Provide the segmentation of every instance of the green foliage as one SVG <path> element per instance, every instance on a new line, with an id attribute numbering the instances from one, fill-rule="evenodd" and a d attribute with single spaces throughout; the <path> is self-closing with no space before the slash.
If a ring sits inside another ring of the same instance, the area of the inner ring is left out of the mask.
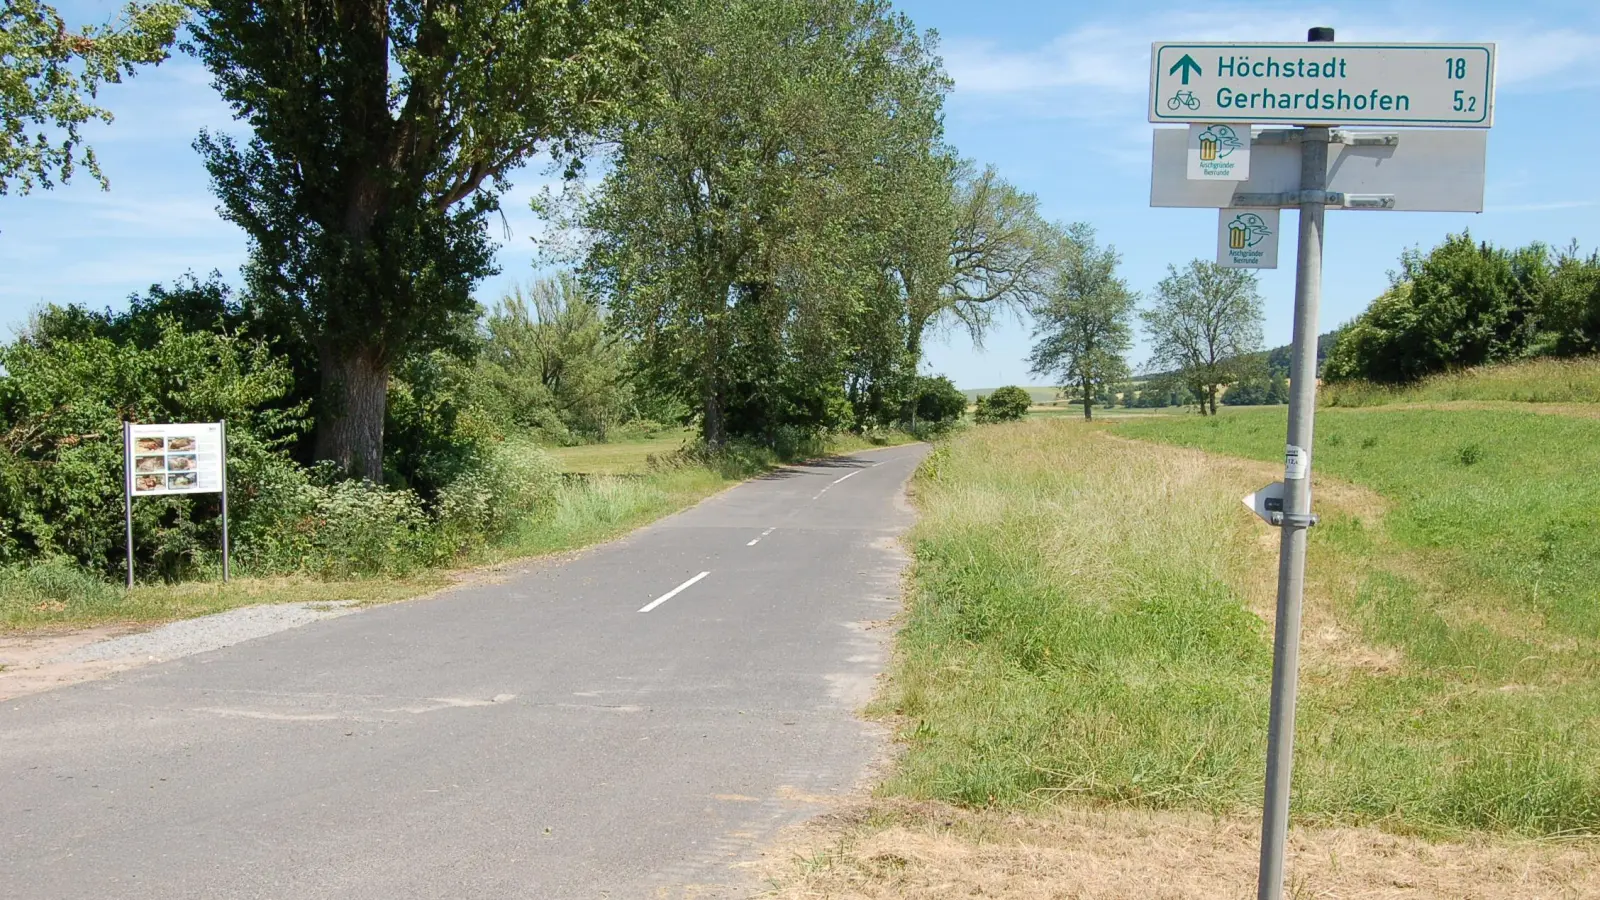
<path id="1" fill-rule="evenodd" d="M 1031 395 L 1023 388 L 1015 386 L 1005 386 L 997 389 L 986 397 L 979 397 L 975 403 L 974 418 L 977 423 L 986 424 L 1021 420 L 1027 413 L 1032 401 Z"/>
<path id="2" fill-rule="evenodd" d="M 1132 319 L 1137 297 L 1115 273 L 1120 258 L 1113 247 L 1097 248 L 1092 227 L 1079 223 L 1069 230 L 1070 245 L 1047 300 L 1034 309 L 1034 347 L 1029 358 L 1033 374 L 1059 376 L 1061 383 L 1073 386 L 1084 399 L 1129 375 L 1126 355 L 1132 347 Z M 1092 403 L 1086 400 L 1083 405 L 1085 418 L 1090 418 Z"/>
<path id="3" fill-rule="evenodd" d="M 1513 251 L 1472 241 L 1468 234 L 1452 235 L 1427 254 L 1414 251 L 1404 255 L 1393 285 L 1343 331 L 1339 345 L 1328 361 L 1325 374 L 1333 382 L 1367 381 L 1383 385 L 1409 385 L 1431 375 L 1461 368 L 1498 364 L 1534 356 L 1575 356 L 1600 352 L 1600 254 L 1581 257 L 1575 244 L 1556 254 L 1537 242 Z"/>
<path id="4" fill-rule="evenodd" d="M 62 555 L 96 571 L 114 572 L 122 566 L 122 421 L 228 421 L 231 475 L 240 512 L 248 511 L 256 483 L 280 463 L 277 451 L 301 427 L 300 410 L 274 407 L 290 387 L 289 371 L 264 344 L 228 333 L 188 331 L 161 315 L 140 342 L 120 343 L 105 335 L 83 311 L 51 308 L 37 316 L 32 329 L 0 353 L 0 449 L 0 562 Z M 143 567 L 174 576 L 208 564 L 218 539 L 215 496 L 149 498 L 137 504 L 134 524 Z"/>
<path id="5" fill-rule="evenodd" d="M 493 269 L 493 247 L 484 224 L 508 186 L 505 174 L 543 150 L 573 163 L 581 140 L 617 118 L 619 98 L 632 84 L 639 20 L 654 12 L 655 0 L 545 0 L 511 5 L 495 2 L 430 4 L 361 0 L 333 15 L 307 0 L 212 0 L 196 15 L 194 42 L 225 100 L 254 130 L 244 147 L 226 135 L 203 134 L 198 143 L 227 218 L 243 228 L 252 244 L 247 279 L 265 314 L 299 331 L 318 354 L 316 455 L 362 478 L 381 479 L 387 383 L 394 366 L 409 355 L 450 346 L 459 320 L 475 311 L 471 288 Z"/>
<path id="6" fill-rule="evenodd" d="M 1151 344 L 1150 367 L 1174 371 L 1199 403 L 1201 413 L 1216 414 L 1219 390 L 1241 379 L 1261 343 L 1262 303 L 1253 271 L 1227 268 L 1212 262 L 1194 259 L 1182 270 L 1169 265 L 1169 275 L 1159 283 L 1157 305 L 1141 313 Z"/>
<path id="7" fill-rule="evenodd" d="M 736 435 L 773 442 L 782 429 L 826 430 L 873 424 L 898 416 L 914 359 L 907 359 L 903 299 L 890 256 L 901 251 L 923 258 L 948 252 L 948 235 L 937 236 L 937 253 L 905 242 L 932 238 L 911 225 L 909 210 L 939 176 L 939 108 L 947 85 L 928 41 L 879 0 L 741 0 L 731 3 L 692 0 L 653 34 L 647 55 L 654 66 L 654 90 L 634 104 L 634 124 L 620 132 L 612 169 L 582 217 L 592 239 L 585 275 L 607 298 L 613 323 L 634 346 L 633 365 L 646 385 L 692 410 L 708 443 L 718 446 Z"/>
<path id="8" fill-rule="evenodd" d="M 1476 242 L 1466 234 L 1452 235 L 1426 254 L 1413 250 L 1404 254 L 1392 287 L 1344 331 L 1323 372 L 1329 380 L 1364 379 L 1380 383 L 1405 384 L 1447 369 L 1506 361 L 1530 355 L 1538 343 L 1541 311 L 1550 292 L 1551 270 L 1549 250 L 1537 243 L 1512 252 Z M 1581 273 L 1583 267 L 1574 261 L 1568 272 Z M 1564 280 L 1570 285 L 1579 280 L 1569 274 Z"/>
<path id="9" fill-rule="evenodd" d="M 967 406 L 966 397 L 949 378 L 942 376 L 919 376 L 914 387 L 914 405 L 916 425 L 938 428 L 956 423 L 964 416 Z"/>
<path id="10" fill-rule="evenodd" d="M 599 305 L 572 275 L 564 273 L 555 278 L 536 281 L 526 295 L 520 288 L 503 297 L 484 322 L 486 336 L 475 375 L 478 401 L 501 428 L 538 432 L 554 443 L 568 444 L 584 441 L 606 441 L 609 431 L 632 412 L 632 393 L 626 379 L 627 355 L 625 345 L 607 330 Z"/>
<path id="11" fill-rule="evenodd" d="M 1248 365 L 1247 372 L 1238 383 L 1230 387 L 1222 397 L 1222 404 L 1232 406 L 1252 406 L 1286 404 L 1289 399 L 1289 385 L 1284 373 L 1264 366 Z"/>
<path id="12" fill-rule="evenodd" d="M 390 389 L 391 480 L 410 489 L 386 490 L 369 483 L 339 481 L 332 470 L 307 471 L 291 458 L 306 425 L 305 404 L 291 399 L 295 382 L 288 358 L 239 329 L 252 324 L 225 287 L 191 280 L 133 298 L 128 312 L 96 314 L 76 307 L 44 309 L 20 338 L 0 352 L 0 565 L 67 559 L 89 571 L 115 578 L 124 567 L 121 422 L 228 421 L 231 530 L 237 567 L 242 574 L 302 573 L 333 578 L 409 572 L 491 543 L 556 492 L 556 467 L 542 453 L 494 448 L 482 417 L 466 398 L 471 369 L 441 351 L 406 359 Z M 178 579 L 212 574 L 219 563 L 220 529 L 217 496 L 142 498 L 134 504 L 136 575 Z"/>
<path id="13" fill-rule="evenodd" d="M 978 346 L 1000 312 L 1022 313 L 1043 302 L 1050 293 L 1055 267 L 1068 250 L 1066 237 L 1039 212 L 1038 198 L 1004 181 L 992 165 L 980 169 L 971 162 L 949 163 L 946 180 L 925 208 L 912 210 L 910 227 L 934 230 L 921 244 L 913 243 L 896 257 L 895 272 L 904 289 L 909 318 L 908 349 L 913 357 L 920 357 L 922 339 L 930 329 L 959 326 Z M 909 252 L 920 247 L 930 251 L 925 259 Z"/>
<path id="14" fill-rule="evenodd" d="M 46 189 L 69 181 L 80 164 L 104 187 L 108 185 L 91 147 L 83 143 L 80 127 L 91 121 L 112 122 L 111 112 L 93 103 L 100 86 L 132 76 L 137 65 L 163 62 L 186 13 L 187 2 L 126 3 L 116 21 L 72 33 L 54 8 L 37 0 L 8 0 L 0 9 L 0 196 L 15 186 L 25 195 L 36 186 Z"/>
<path id="15" fill-rule="evenodd" d="M 1559 356 L 1576 356 L 1600 353 L 1600 250 L 1581 258 L 1575 242 L 1556 256 L 1541 307 L 1541 327 L 1545 335 L 1543 348 Z"/>

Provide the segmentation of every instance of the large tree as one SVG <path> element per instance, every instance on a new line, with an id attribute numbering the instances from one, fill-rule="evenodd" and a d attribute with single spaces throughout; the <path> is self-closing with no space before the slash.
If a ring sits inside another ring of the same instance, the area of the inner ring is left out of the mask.
<path id="1" fill-rule="evenodd" d="M 944 158 L 938 195 L 925 203 L 916 220 L 921 228 L 938 231 L 930 239 L 905 247 L 897 272 L 905 291 L 909 319 L 908 350 L 914 358 L 920 358 L 923 339 L 932 328 L 961 327 L 977 345 L 999 314 L 1025 311 L 1046 298 L 1064 246 L 1061 232 L 1041 215 L 1037 198 L 1007 183 L 992 165 L 980 169 L 971 162 L 960 161 Z M 935 248 L 939 256 L 932 258 L 924 248 Z"/>
<path id="2" fill-rule="evenodd" d="M 905 305 L 884 274 L 891 251 L 905 233 L 907 179 L 924 171 L 940 137 L 939 111 L 946 82 L 925 39 L 881 0 L 691 0 L 650 45 L 658 89 L 638 105 L 635 119 L 618 136 L 612 169 L 583 216 L 593 242 L 584 269 L 610 302 L 613 322 L 637 345 L 636 360 L 647 383 L 695 409 L 705 441 L 716 447 L 733 434 L 769 435 L 777 426 L 834 426 L 851 414 L 846 384 L 859 388 L 852 371 L 884 379 L 903 363 Z"/>
<path id="3" fill-rule="evenodd" d="M 471 288 L 495 268 L 485 222 L 507 187 L 507 174 L 542 151 L 571 162 L 586 137 L 617 117 L 633 76 L 641 19 L 654 13 L 656 0 L 213 0 L 197 17 L 194 42 L 223 96 L 254 134 L 243 147 L 225 135 L 202 135 L 198 143 L 228 218 L 243 227 L 253 246 L 246 276 L 264 315 L 276 317 L 314 346 L 320 367 L 315 453 L 354 476 L 381 480 L 387 390 L 392 369 L 406 354 L 434 348 L 463 332 L 456 321 L 475 312 Z"/>
<path id="4" fill-rule="evenodd" d="M 1141 314 L 1151 345 L 1150 367 L 1175 371 L 1197 398 L 1201 413 L 1216 414 L 1220 389 L 1239 380 L 1250 360 L 1249 356 L 1262 348 L 1262 305 L 1254 272 L 1196 259 L 1181 270 L 1169 264 L 1167 277 L 1158 284 L 1156 305 Z"/>
<path id="5" fill-rule="evenodd" d="M 1113 247 L 1098 248 L 1092 227 L 1079 223 L 1069 230 L 1070 248 L 1060 266 L 1048 298 L 1034 308 L 1036 342 L 1030 357 L 1033 374 L 1058 377 L 1062 386 L 1075 386 L 1080 393 L 1085 419 L 1091 419 L 1095 393 L 1128 377 L 1126 355 L 1132 347 L 1132 319 L 1137 296 L 1115 272 L 1120 258 Z M 1131 398 L 1131 385 L 1125 395 Z"/>
<path id="6" fill-rule="evenodd" d="M 36 186 L 47 189 L 70 180 L 78 166 L 84 166 L 104 188 L 108 184 L 89 145 L 84 142 L 80 128 L 91 121 L 111 122 L 113 114 L 94 103 L 100 86 L 132 76 L 138 64 L 157 64 L 165 60 L 188 4 L 176 2 L 128 3 L 117 18 L 103 25 L 71 30 L 53 7 L 35 0 L 8 0 L 0 5 L 0 196 L 14 187 L 26 195 Z"/>

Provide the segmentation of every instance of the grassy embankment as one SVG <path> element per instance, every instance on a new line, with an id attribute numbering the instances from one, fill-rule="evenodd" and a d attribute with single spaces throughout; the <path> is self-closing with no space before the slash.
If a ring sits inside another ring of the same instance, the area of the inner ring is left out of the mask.
<path id="1" fill-rule="evenodd" d="M 1281 408 L 1219 417 L 1130 420 L 1105 431 L 1052 422 L 976 431 L 939 450 L 918 485 L 925 518 L 913 534 L 917 589 L 890 705 L 906 718 L 910 753 L 888 791 L 973 804 L 1031 805 L 1067 795 L 1112 804 L 1243 812 L 1258 802 L 1263 754 L 1276 534 L 1245 514 L 1237 498 L 1273 476 L 1285 426 Z M 1317 471 L 1361 486 L 1321 492 L 1323 523 L 1312 533 L 1306 659 L 1295 804 L 1300 820 L 1438 833 L 1480 829 L 1544 835 L 1600 832 L 1600 479 L 1600 422 L 1496 411 L 1331 411 L 1319 418 Z M 1255 466 L 1125 440 L 1156 440 L 1264 462 Z"/>
<path id="2" fill-rule="evenodd" d="M 1394 388 L 1361 382 L 1323 385 L 1320 401 L 1325 406 L 1359 407 L 1409 403 L 1479 402 L 1486 403 L 1600 404 L 1600 358 L 1570 360 L 1540 359 L 1512 365 L 1482 367 L 1433 377 L 1414 386 Z M 1570 410 L 1593 415 L 1600 407 Z"/>
<path id="3" fill-rule="evenodd" d="M 674 464 L 668 459 L 685 444 L 689 434 L 675 431 L 641 440 L 549 450 L 570 476 L 560 484 L 542 515 L 524 521 L 497 542 L 467 554 L 454 569 L 423 569 L 406 575 L 345 580 L 324 580 L 313 578 L 237 578 L 227 585 L 205 582 L 137 586 L 130 592 L 66 564 L 37 566 L 24 570 L 0 570 L 0 630 L 19 630 L 55 626 L 83 626 L 116 622 L 143 623 L 188 618 L 261 603 L 350 601 L 382 603 L 418 596 L 473 577 L 473 570 L 513 560 L 573 550 L 603 542 L 682 509 L 781 462 L 772 452 L 752 450 L 730 454 L 715 465 L 693 462 Z M 828 442 L 827 453 L 844 453 L 911 439 L 889 432 L 871 441 L 849 434 Z M 528 445 L 513 452 L 547 453 Z"/>
<path id="4" fill-rule="evenodd" d="M 1234 410 L 1220 418 L 1154 417 L 1094 426 L 1054 419 L 975 429 L 939 447 L 914 482 L 922 518 L 908 537 L 915 558 L 909 611 L 891 680 L 876 709 L 895 723 L 906 753 L 867 811 L 804 857 L 799 874 L 778 877 L 781 897 L 938 895 L 1051 896 L 1116 897 L 1233 895 L 1250 883 L 1264 759 L 1278 532 L 1251 517 L 1238 498 L 1282 473 L 1283 408 Z M 1600 884 L 1600 617 L 1600 421 L 1511 410 L 1330 409 L 1319 417 L 1316 462 L 1320 525 L 1311 532 L 1294 800 L 1297 831 L 1298 894 L 1452 897 L 1586 896 Z M 1465 840 L 1458 850 L 1397 835 Z M 1419 891 L 1398 891 L 1397 871 Z"/>

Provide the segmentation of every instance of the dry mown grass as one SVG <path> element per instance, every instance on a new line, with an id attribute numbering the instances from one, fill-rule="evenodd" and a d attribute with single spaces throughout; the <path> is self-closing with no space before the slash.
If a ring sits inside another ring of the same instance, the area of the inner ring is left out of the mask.
<path id="1" fill-rule="evenodd" d="M 1254 896 L 1259 827 L 1253 820 L 1168 812 L 1089 810 L 1069 807 L 1028 814 L 967 810 L 942 804 L 881 800 L 861 803 L 795 830 L 787 843 L 768 854 L 766 865 L 774 900 L 883 900 L 887 898 L 1046 900 L 1243 900 Z M 1591 843 L 1487 840 L 1437 844 L 1367 828 L 1296 828 L 1290 839 L 1288 897 L 1299 900 L 1571 900 L 1600 897 L 1600 849 Z"/>

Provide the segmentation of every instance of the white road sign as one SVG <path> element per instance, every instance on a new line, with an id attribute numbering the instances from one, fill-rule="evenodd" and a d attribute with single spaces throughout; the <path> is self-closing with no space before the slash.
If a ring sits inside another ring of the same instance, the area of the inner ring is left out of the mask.
<path id="1" fill-rule="evenodd" d="M 1280 209 L 1223 209 L 1219 211 L 1217 237 L 1217 263 L 1228 268 L 1277 269 L 1278 259 Z"/>
<path id="2" fill-rule="evenodd" d="M 1303 125 L 1372 125 L 1486 128 L 1492 125 L 1495 70 L 1495 44 L 1219 43 L 1156 43 L 1152 45 L 1149 121 L 1177 123 L 1283 123 Z"/>
<path id="3" fill-rule="evenodd" d="M 1187 159 L 1187 178 L 1197 180 L 1242 181 L 1248 179 L 1251 148 L 1251 130 L 1248 125 L 1238 126 L 1226 124 L 1191 124 L 1189 128 Z"/>
<path id="4" fill-rule="evenodd" d="M 1487 131 L 1407 129 L 1391 132 L 1346 131 L 1343 135 L 1351 141 L 1378 138 L 1394 142 L 1383 144 L 1336 143 L 1329 146 L 1328 190 L 1356 197 L 1388 197 L 1391 205 L 1356 207 L 1405 211 L 1481 212 L 1483 208 Z M 1269 139 L 1285 137 L 1286 129 L 1257 134 L 1252 151 L 1249 179 L 1243 182 L 1201 181 L 1186 177 L 1189 129 L 1154 128 L 1151 207 L 1225 208 L 1246 205 L 1234 201 L 1237 194 L 1298 193 L 1301 175 L 1300 148 L 1295 144 Z"/>
<path id="5" fill-rule="evenodd" d="M 1284 509 L 1285 484 L 1280 481 L 1275 481 L 1259 490 L 1242 498 L 1243 504 L 1262 519 L 1270 524 L 1279 524 L 1273 520 L 1275 516 L 1281 519 Z"/>
<path id="6" fill-rule="evenodd" d="M 220 423 L 191 423 L 187 424 L 134 424 L 130 426 L 132 462 L 129 468 L 129 491 L 134 497 L 165 494 L 215 493 L 223 490 L 222 427 Z"/>

